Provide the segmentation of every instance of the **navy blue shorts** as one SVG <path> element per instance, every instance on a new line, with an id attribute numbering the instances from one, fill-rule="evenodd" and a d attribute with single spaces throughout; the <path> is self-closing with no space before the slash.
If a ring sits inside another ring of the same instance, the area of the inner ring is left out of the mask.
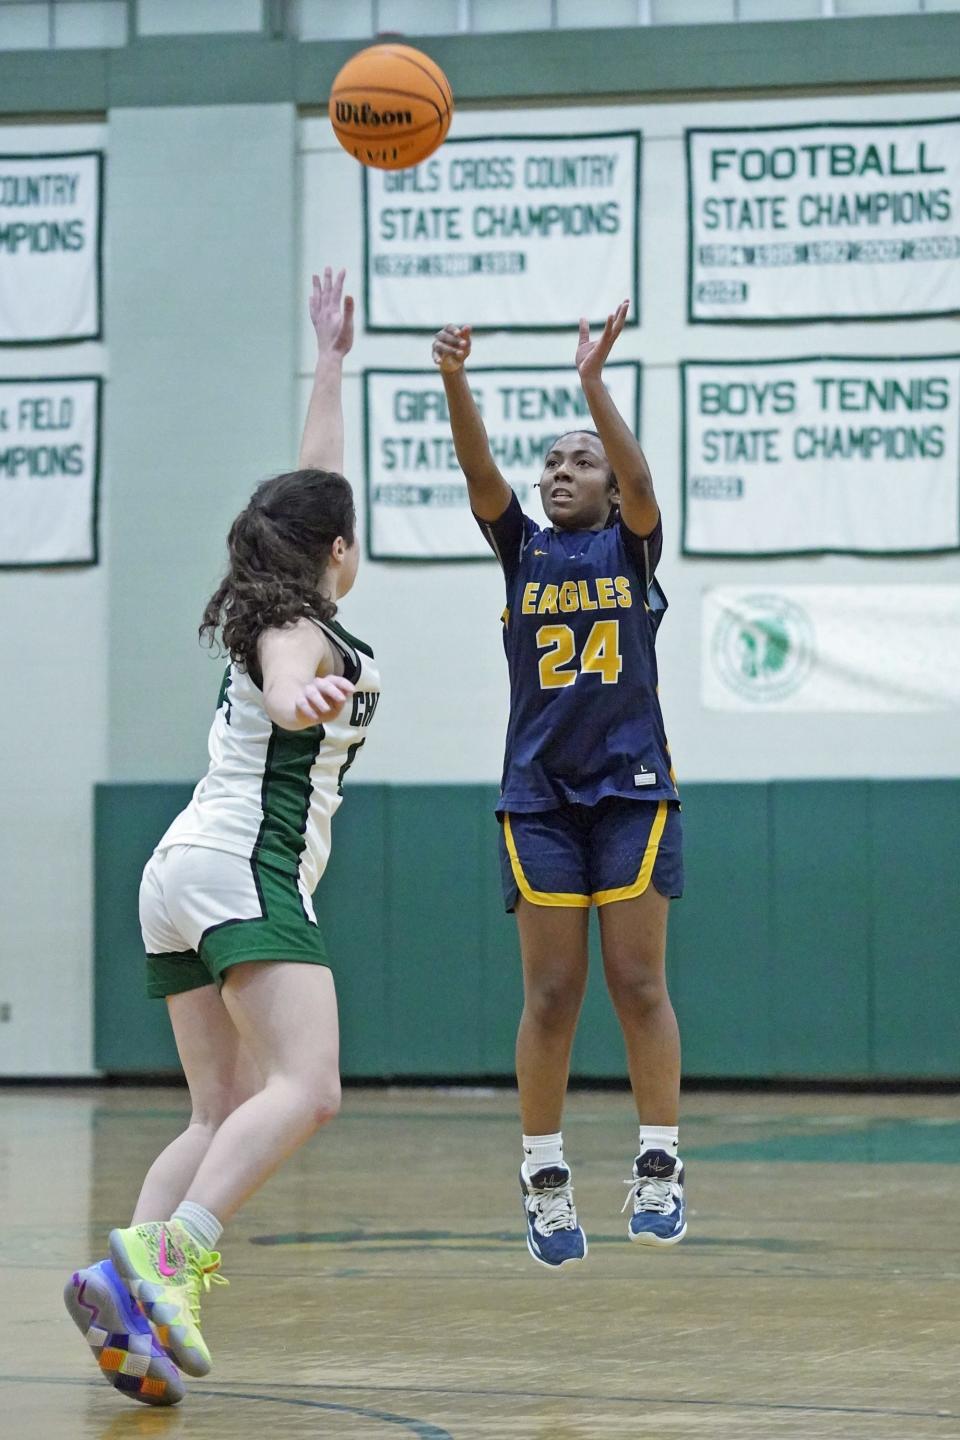
<path id="1" fill-rule="evenodd" d="M 514 911 L 519 896 L 536 905 L 583 908 L 641 896 L 651 882 L 664 897 L 679 898 L 683 890 L 682 825 L 679 805 L 674 802 L 636 800 L 611 796 L 592 806 L 569 805 L 543 812 L 505 814 L 501 825 L 500 852 L 504 900 L 508 913 Z"/>

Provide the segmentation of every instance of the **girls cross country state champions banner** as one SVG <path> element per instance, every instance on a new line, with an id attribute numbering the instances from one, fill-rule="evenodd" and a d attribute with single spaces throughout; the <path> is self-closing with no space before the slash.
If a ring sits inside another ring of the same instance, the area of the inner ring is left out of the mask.
<path id="1" fill-rule="evenodd" d="M 681 363 L 683 553 L 722 556 L 827 553 L 906 554 L 960 549 L 960 355 L 904 358 L 822 357 L 772 361 L 698 361 Z"/>
<path id="2" fill-rule="evenodd" d="M 0 380 L 0 567 L 15 567 L 97 563 L 97 497 L 99 466 L 100 379 L 95 377 Z"/>
<path id="3" fill-rule="evenodd" d="M 0 345 L 24 345 L 100 339 L 101 333 L 101 222 L 102 156 L 100 152 L 0 155 Z"/>
<path id="4" fill-rule="evenodd" d="M 392 172 L 364 168 L 366 316 L 370 331 L 435 331 L 443 322 L 472 323 L 477 329 L 540 330 L 576 326 L 581 315 L 600 323 L 620 299 L 630 296 L 629 324 L 638 324 L 638 224 L 640 197 L 640 133 L 485 137 L 448 140 L 436 155 L 412 169 Z"/>
<path id="5" fill-rule="evenodd" d="M 748 129 L 690 129 L 686 133 L 689 204 L 688 317 L 693 323 L 800 321 L 945 315 L 960 311 L 960 118 L 909 121 L 818 124 Z"/>
<path id="6" fill-rule="evenodd" d="M 437 369 L 409 371 L 365 370 L 367 545 L 369 558 L 387 560 L 494 560 L 492 553 L 472 516 L 465 479 L 457 462 L 444 389 Z M 567 365 L 558 367 L 469 367 L 469 384 L 485 424 L 493 457 L 526 511 L 538 520 L 544 519 L 538 488 L 544 460 L 558 434 L 593 425 L 576 372 Z M 604 367 L 604 380 L 621 413 L 638 433 L 641 374 L 637 362 L 615 362 Z"/>

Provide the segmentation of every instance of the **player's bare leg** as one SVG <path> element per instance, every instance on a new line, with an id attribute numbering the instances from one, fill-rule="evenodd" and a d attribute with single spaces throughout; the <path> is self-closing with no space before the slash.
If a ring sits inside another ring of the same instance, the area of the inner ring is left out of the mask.
<path id="1" fill-rule="evenodd" d="M 216 984 L 168 997 L 167 1002 L 191 1099 L 191 1117 L 187 1128 L 157 1157 L 144 1179 L 131 1224 L 167 1219 L 182 1200 L 217 1131 L 227 1116 L 262 1087 L 263 1080 L 250 1054 L 242 1044 Z"/>
<path id="2" fill-rule="evenodd" d="M 677 1156 L 680 1073 L 680 1040 L 676 1018 L 666 985 L 665 961 L 668 902 L 652 885 L 639 897 L 602 906 L 599 912 L 605 978 L 625 1039 L 629 1072 L 640 1125 L 640 1152 L 635 1159 L 627 1204 L 634 1203 L 628 1234 L 631 1239 L 650 1245 L 673 1245 L 685 1235 L 684 1170 Z"/>
<path id="3" fill-rule="evenodd" d="M 521 1188 L 527 1225 L 527 1244 L 531 1255 L 541 1263 L 555 1267 L 584 1258 L 587 1244 L 574 1210 L 570 1171 L 563 1158 L 561 1123 L 568 1081 L 571 1049 L 585 991 L 588 971 L 587 909 L 538 906 L 519 899 L 516 908 L 524 976 L 524 1007 L 517 1036 L 516 1059 L 525 1155 L 521 1173 Z"/>

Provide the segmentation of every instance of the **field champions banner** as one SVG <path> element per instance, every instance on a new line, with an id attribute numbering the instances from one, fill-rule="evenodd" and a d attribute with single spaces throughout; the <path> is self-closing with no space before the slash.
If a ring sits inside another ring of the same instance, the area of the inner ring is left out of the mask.
<path id="1" fill-rule="evenodd" d="M 689 217 L 688 314 L 692 322 L 744 322 L 932 316 L 960 312 L 960 119 L 919 121 L 821 124 L 772 128 L 690 130 L 686 131 Z"/>
<path id="2" fill-rule="evenodd" d="M 97 500 L 99 465 L 100 380 L 92 377 L 0 381 L 0 567 L 40 566 L 97 563 Z"/>
<path id="3" fill-rule="evenodd" d="M 960 356 L 900 358 L 830 357 L 758 362 L 686 362 L 681 365 L 683 446 L 683 553 L 721 556 L 838 553 L 903 554 L 960 549 Z"/>
<path id="4" fill-rule="evenodd" d="M 960 585 L 884 585 L 854 586 L 785 586 L 774 589 L 729 587 L 707 590 L 703 599 L 701 695 L 705 708 L 719 710 L 858 712 L 863 713 L 920 712 L 960 708 Z"/>
<path id="5" fill-rule="evenodd" d="M 101 222 L 102 156 L 100 151 L 30 156 L 0 156 L 0 345 L 25 345 L 98 339 L 101 335 Z"/>
<path id="6" fill-rule="evenodd" d="M 441 379 L 436 371 L 364 371 L 366 425 L 367 545 L 370 558 L 406 560 L 469 560 L 494 558 L 471 514 L 465 479 L 457 463 Z M 558 434 L 593 424 L 575 371 L 570 367 L 469 368 L 470 385 L 485 422 L 493 457 L 526 511 L 536 519 L 544 519 L 537 486 L 546 456 Z M 604 381 L 627 423 L 639 430 L 640 366 L 632 361 L 605 366 Z"/>
<path id="7" fill-rule="evenodd" d="M 533 330 L 574 327 L 582 314 L 600 323 L 622 298 L 631 298 L 628 324 L 638 324 L 638 244 L 641 136 L 633 132 L 559 137 L 554 135 L 449 139 L 434 157 L 407 171 L 391 172 L 364 168 L 366 313 L 369 330 L 434 331 L 446 322 L 471 323 L 478 329 Z"/>

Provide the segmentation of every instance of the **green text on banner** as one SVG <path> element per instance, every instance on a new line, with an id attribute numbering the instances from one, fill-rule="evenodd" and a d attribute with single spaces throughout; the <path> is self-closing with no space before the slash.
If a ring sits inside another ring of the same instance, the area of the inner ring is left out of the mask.
<path id="1" fill-rule="evenodd" d="M 960 312 L 960 118 L 735 129 L 691 129 L 686 132 L 688 188 L 688 312 L 691 322 L 749 322 L 930 316 Z"/>
<path id="2" fill-rule="evenodd" d="M 960 549 L 960 355 L 925 357 L 812 357 L 793 360 L 682 362 L 682 438 L 683 550 L 689 554 L 735 556 L 825 553 L 907 554 Z"/>
<path id="3" fill-rule="evenodd" d="M 0 567 L 25 567 L 96 563 L 99 454 L 100 379 L 93 377 L 0 380 Z"/>
<path id="4" fill-rule="evenodd" d="M 625 297 L 631 300 L 629 323 L 638 324 L 638 244 L 641 138 L 638 132 L 570 136 L 540 135 L 467 138 L 447 141 L 432 159 L 403 172 L 364 169 L 366 322 L 371 330 L 432 331 L 447 322 L 470 323 L 477 329 L 537 330 L 575 326 L 582 315 L 599 322 Z"/>
<path id="5" fill-rule="evenodd" d="M 100 151 L 56 154 L 0 156 L 0 345 L 23 345 L 79 341 L 101 338 L 101 201 L 102 157 Z"/>
<path id="6" fill-rule="evenodd" d="M 366 370 L 364 374 L 366 425 L 367 547 L 370 558 L 406 560 L 470 560 L 494 558 L 471 513 L 465 479 L 457 463 L 440 373 L 433 371 Z M 470 385 L 485 423 L 494 460 L 528 513 L 545 524 L 537 486 L 546 456 L 558 434 L 594 426 L 575 371 L 571 367 L 469 368 Z M 639 430 L 640 366 L 635 362 L 620 362 L 604 367 L 605 382 L 624 418 Z"/>

